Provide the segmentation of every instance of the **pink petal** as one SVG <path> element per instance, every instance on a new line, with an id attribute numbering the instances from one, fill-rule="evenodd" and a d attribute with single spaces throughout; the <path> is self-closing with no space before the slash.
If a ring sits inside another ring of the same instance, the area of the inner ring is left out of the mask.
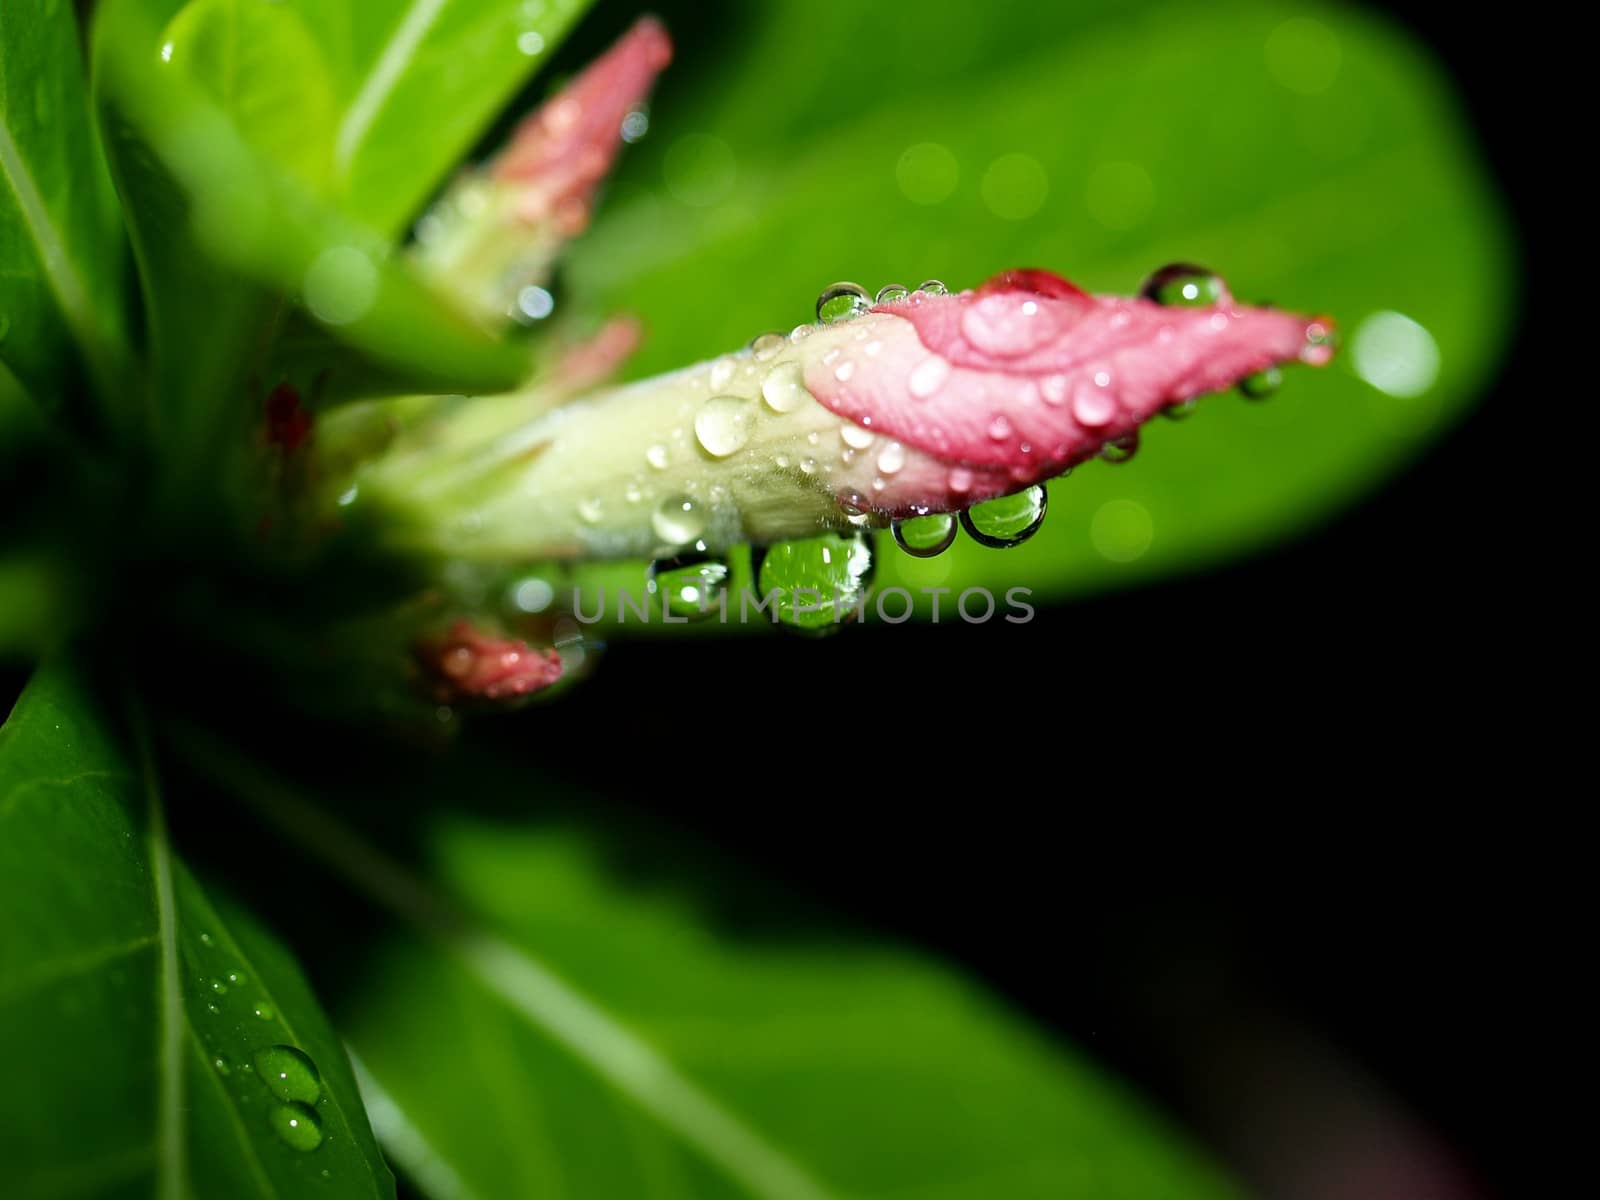
<path id="1" fill-rule="evenodd" d="M 893 513 L 951 507 L 1047 479 L 1098 454 L 1107 443 L 1129 436 L 1163 409 L 1200 394 L 1225 389 L 1257 371 L 1287 361 L 1326 362 L 1332 351 L 1324 342 L 1332 322 L 1232 302 L 1202 307 L 1168 307 L 1140 298 L 1088 295 L 1058 276 L 1042 271 L 1013 271 L 997 277 L 974 291 L 945 296 L 919 293 L 856 320 L 857 333 L 841 344 L 826 338 L 835 354 L 809 355 L 804 376 L 807 388 L 820 403 L 843 418 L 905 448 L 904 463 L 891 480 L 862 468 L 834 479 L 842 500 Z"/>
<path id="2" fill-rule="evenodd" d="M 622 120 L 643 102 L 659 73 L 669 64 L 673 48 L 665 29 L 654 18 L 644 18 L 565 89 L 522 123 L 509 146 L 493 166 L 493 177 L 520 186 L 519 215 L 531 225 L 554 221 L 566 236 L 574 236 L 587 225 L 594 191 L 611 167 L 622 145 Z"/>

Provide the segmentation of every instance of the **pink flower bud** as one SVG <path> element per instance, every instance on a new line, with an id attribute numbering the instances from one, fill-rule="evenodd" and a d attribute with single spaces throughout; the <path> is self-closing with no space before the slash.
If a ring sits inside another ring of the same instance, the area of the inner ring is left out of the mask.
<path id="1" fill-rule="evenodd" d="M 826 327 L 804 344 L 806 389 L 824 406 L 871 435 L 875 445 L 893 444 L 890 463 L 868 454 L 832 476 L 836 494 L 846 503 L 896 514 L 957 507 L 1052 477 L 1130 436 L 1160 411 L 1206 392 L 1221 390 L 1278 363 L 1298 360 L 1320 365 L 1331 357 L 1329 320 L 1236 304 L 1224 291 L 1217 304 L 1172 308 L 1144 298 L 1088 295 L 1057 275 L 1039 270 L 1007 271 L 974 290 L 950 296 L 917 292 L 841 326 Z"/>
<path id="2" fill-rule="evenodd" d="M 502 701 L 528 696 L 560 680 L 563 662 L 555 650 L 537 651 L 520 640 L 491 637 L 465 620 L 457 621 L 442 639 L 419 642 L 417 656 L 431 677 L 437 699 L 444 704 L 471 700 Z"/>

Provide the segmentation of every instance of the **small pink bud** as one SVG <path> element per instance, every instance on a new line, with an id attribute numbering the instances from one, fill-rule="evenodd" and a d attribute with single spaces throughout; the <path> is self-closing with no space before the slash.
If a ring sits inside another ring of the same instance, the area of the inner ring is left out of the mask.
<path id="1" fill-rule="evenodd" d="M 442 639 L 418 642 L 417 656 L 431 676 L 436 697 L 442 704 L 467 700 L 503 701 L 530 695 L 560 680 L 563 662 L 555 650 L 537 651 L 520 640 L 491 637 L 464 620 L 457 621 Z"/>

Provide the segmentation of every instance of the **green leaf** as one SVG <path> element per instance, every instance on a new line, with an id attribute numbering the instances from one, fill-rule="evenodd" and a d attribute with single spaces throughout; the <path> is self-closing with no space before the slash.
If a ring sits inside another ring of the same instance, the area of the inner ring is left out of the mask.
<path id="1" fill-rule="evenodd" d="M 90 122 L 77 24 L 72 5 L 59 0 L 6 5 L 0 13 L 0 363 L 10 367 L 41 403 L 53 405 L 77 355 L 84 355 L 95 381 L 109 397 L 120 383 L 126 349 L 122 278 L 124 246 L 116 203 Z"/>
<path id="2" fill-rule="evenodd" d="M 625 161 L 610 204 L 574 250 L 566 279 L 576 296 L 600 309 L 639 312 L 650 332 L 633 372 L 652 375 L 742 344 L 763 328 L 786 329 L 811 318 L 814 296 L 833 279 L 972 286 L 1004 267 L 1051 267 L 1092 290 L 1133 293 L 1146 273 L 1170 261 L 1199 261 L 1224 273 L 1239 297 L 1338 317 L 1347 347 L 1331 370 L 1290 369 L 1277 399 L 1255 404 L 1233 395 L 1207 398 L 1182 426 L 1158 421 L 1129 465 L 1088 464 L 1051 488 L 1050 515 L 1036 538 L 1011 552 L 988 551 L 963 538 L 943 557 L 915 561 L 882 536 L 877 587 L 1033 586 L 1055 595 L 1116 586 L 1224 559 L 1300 532 L 1380 485 L 1460 420 L 1483 388 L 1511 327 L 1518 285 L 1505 217 L 1441 69 L 1395 24 L 1363 7 L 1256 3 L 1047 5 L 999 0 L 977 14 L 968 0 L 929 0 L 910 22 L 898 6 L 781 0 L 744 10 L 696 76 L 669 72 L 654 109 L 651 138 Z M 1367 322 L 1395 310 L 1427 330 L 1408 342 L 1426 368 L 1428 338 L 1438 349 L 1438 377 L 1413 397 L 1383 392 L 1356 373 Z M 663 19 L 691 21 L 697 5 L 666 3 Z M 894 45 L 892 65 L 861 47 Z"/>
<path id="3" fill-rule="evenodd" d="M 460 798 L 502 795 L 531 783 L 455 756 L 439 787 L 408 785 L 399 770 L 362 784 L 384 799 L 373 827 L 391 835 L 419 813 L 422 872 L 405 865 L 344 819 L 361 801 L 343 795 L 337 820 L 190 731 L 181 741 L 207 772 L 399 920 L 363 965 L 358 984 L 334 1002 L 360 1068 L 374 1123 L 391 1157 L 435 1200 L 544 1195 L 804 1200 L 880 1194 L 935 1200 L 1092 1200 L 1232 1197 L 1232 1186 L 1157 1118 L 1077 1056 L 1052 1044 L 976 986 L 907 949 L 795 920 L 795 910 L 755 885 L 736 888 L 738 923 L 706 906 L 706 885 L 726 868 L 676 844 L 649 844 L 649 884 L 621 872 L 599 818 L 494 820 L 461 813 Z M 556 805 L 548 779 L 538 793 Z"/>
<path id="4" fill-rule="evenodd" d="M 387 236 L 397 236 L 444 177 L 584 11 L 591 0 L 289 0 L 286 6 L 299 12 L 326 52 L 338 95 L 339 115 L 335 139 L 335 190 L 343 210 Z"/>
<path id="5" fill-rule="evenodd" d="M 10 1084 L 0 1096 L 0 1193 L 13 1198 L 99 1197 L 393 1197 L 393 1185 L 370 1134 L 344 1054 L 292 959 L 245 914 L 201 887 L 171 852 L 152 765 L 135 766 L 97 705 L 87 677 L 59 664 L 33 680 L 0 734 L 0 1048 Z M 314 1063 L 320 1078 L 313 1094 L 303 1073 L 279 1081 L 257 1066 L 257 1054 L 279 1045 L 296 1047 Z M 308 1148 L 311 1126 L 321 1126 L 317 1148 Z"/>

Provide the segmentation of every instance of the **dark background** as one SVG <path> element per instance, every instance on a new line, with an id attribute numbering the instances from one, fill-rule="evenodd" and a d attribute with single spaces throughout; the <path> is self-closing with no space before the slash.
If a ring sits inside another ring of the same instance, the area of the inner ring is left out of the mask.
<path id="1" fill-rule="evenodd" d="M 1471 416 L 1402 477 L 1324 530 L 1272 555 L 1193 579 L 1043 610 L 1034 624 L 874 629 L 823 641 L 702 641 L 692 646 L 696 676 L 718 680 L 717 732 L 732 745 L 762 746 L 777 718 L 847 755 L 853 745 L 875 760 L 898 744 L 896 793 L 770 777 L 753 764 L 720 789 L 672 789 L 673 816 L 722 849 L 820 899 L 959 960 L 1178 1114 L 1272 1196 L 1407 1199 L 1531 1193 L 1539 1072 L 1559 1058 L 1565 1032 L 1550 1012 L 1559 960 L 1546 959 L 1539 939 L 1562 914 L 1542 800 L 1538 672 L 1564 654 L 1541 545 L 1559 512 L 1539 472 L 1544 440 L 1518 406 L 1541 402 L 1527 307 L 1512 351 Z M 1383 5 L 1434 48 L 1454 77 L 1522 230 L 1529 231 L 1530 184 L 1551 169 L 1527 125 L 1541 89 L 1529 51 L 1536 30 L 1440 5 Z M 596 678 L 541 714 L 537 732 L 508 725 L 498 735 L 513 746 L 581 745 L 618 719 L 618 698 L 660 694 L 684 673 L 685 645 L 637 642 L 608 657 Z M 663 794 L 672 747 L 698 744 L 707 715 L 697 704 L 652 706 L 651 728 L 666 756 L 605 757 L 586 783 L 611 795 Z"/>
<path id="2" fill-rule="evenodd" d="M 1527 309 L 1513 350 L 1476 411 L 1417 465 L 1363 505 L 1294 547 L 1202 577 L 1044 610 L 1033 624 L 875 629 L 820 642 L 779 639 L 632 644 L 607 658 L 595 679 L 532 718 L 478 734 L 533 759 L 605 736 L 628 698 L 662 692 L 693 653 L 695 676 L 716 679 L 718 735 L 733 746 L 763 746 L 776 715 L 842 756 L 897 756 L 897 792 L 887 797 L 840 771 L 835 789 L 747 767 L 708 787 L 673 787 L 674 747 L 697 744 L 708 715 L 699 705 L 652 705 L 652 733 L 662 752 L 599 756 L 584 781 L 609 797 L 672 797 L 662 817 L 807 896 L 963 963 L 1179 1117 L 1272 1196 L 1425 1200 L 1530 1192 L 1542 1073 L 1571 1035 L 1552 1014 L 1560 963 L 1540 942 L 1563 912 L 1562 876 L 1549 843 L 1571 836 L 1541 815 L 1540 672 L 1566 654 L 1534 529 L 1549 525 L 1556 504 L 1538 474 L 1552 436 L 1532 429 L 1519 404 L 1551 404 Z M 1439 5 L 1387 5 L 1433 47 L 1454 75 L 1522 228 L 1529 230 L 1530 185 L 1551 170 L 1525 122 L 1539 90 L 1528 51 L 1534 33 Z M 580 62 L 614 31 L 583 29 L 564 56 Z M 0 696 L 14 696 L 22 677 L 0 673 Z"/>

